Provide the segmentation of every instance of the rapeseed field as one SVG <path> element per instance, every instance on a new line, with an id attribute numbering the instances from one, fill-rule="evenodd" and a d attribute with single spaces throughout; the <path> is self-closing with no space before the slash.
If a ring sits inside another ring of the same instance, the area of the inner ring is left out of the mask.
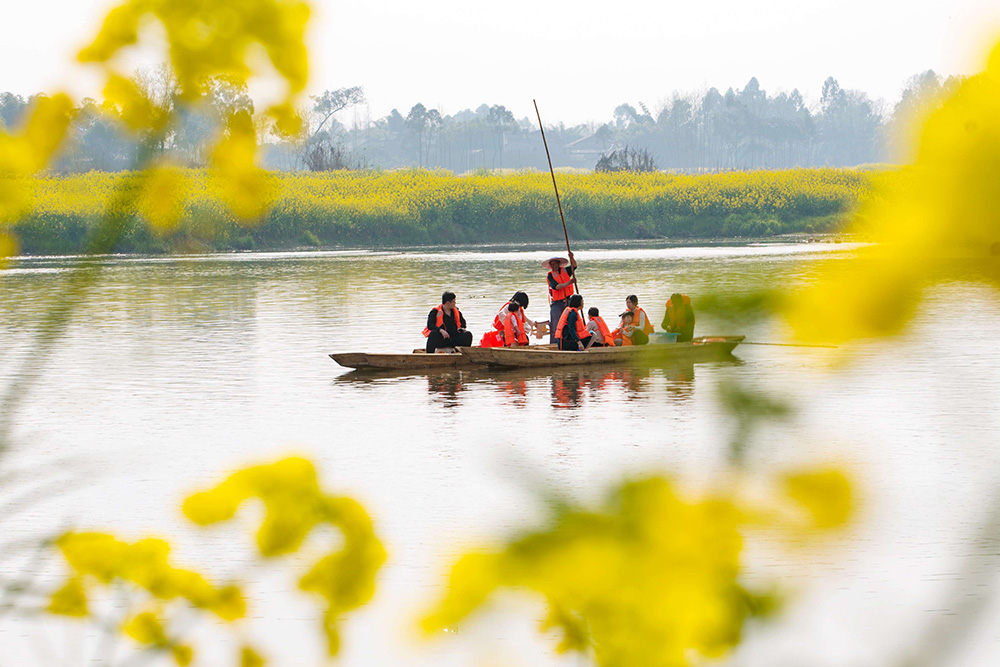
<path id="1" fill-rule="evenodd" d="M 159 203 L 143 190 L 134 197 L 114 197 L 119 185 L 144 190 L 136 174 L 93 172 L 79 175 L 38 177 L 26 188 L 33 192 L 30 212 L 13 226 L 23 252 L 43 254 L 80 252 L 100 216 L 110 213 L 126 230 L 116 250 L 123 252 L 159 252 L 319 246 L 374 246 L 535 241 L 559 240 L 561 228 L 550 176 L 539 172 L 455 176 L 449 172 L 420 170 L 307 173 L 269 172 L 266 177 L 274 197 L 269 211 L 250 224 L 231 214 L 217 180 L 208 170 L 176 170 L 171 179 L 180 181 L 184 201 Z M 835 232 L 858 203 L 895 180 L 896 171 L 845 169 L 798 169 L 690 175 L 660 173 L 556 174 L 569 230 L 574 239 L 627 239 L 761 237 L 793 232 Z M 157 224 L 158 208 L 180 205 L 183 212 L 169 225 Z M 129 201 L 134 210 L 107 210 L 116 201 Z"/>

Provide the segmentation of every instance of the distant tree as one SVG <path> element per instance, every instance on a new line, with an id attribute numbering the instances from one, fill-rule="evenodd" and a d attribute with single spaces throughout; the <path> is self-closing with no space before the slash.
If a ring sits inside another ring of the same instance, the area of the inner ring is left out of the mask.
<path id="1" fill-rule="evenodd" d="M 176 129 L 169 147 L 178 161 L 191 166 L 204 166 L 209 160 L 208 151 L 225 127 L 229 118 L 237 114 L 254 115 L 254 105 L 245 84 L 226 77 L 213 77 L 207 84 L 205 94 L 193 104 L 181 105 L 176 112 Z"/>
<path id="2" fill-rule="evenodd" d="M 310 171 L 317 172 L 349 169 L 353 168 L 351 157 L 348 151 L 342 144 L 323 141 L 311 145 L 307 150 L 305 161 L 306 166 Z"/>
<path id="3" fill-rule="evenodd" d="M 418 167 L 423 167 L 423 137 L 428 124 L 428 113 L 425 106 L 421 103 L 417 103 L 411 109 L 406 118 L 406 126 L 412 133 L 416 135 L 418 151 Z"/>
<path id="4" fill-rule="evenodd" d="M 513 114 L 504 105 L 494 105 L 488 109 L 487 118 L 494 140 L 494 144 L 498 150 L 494 152 L 499 154 L 499 164 L 495 166 L 503 167 L 503 149 L 506 142 L 506 133 L 517 130 L 517 123 Z"/>
<path id="5" fill-rule="evenodd" d="M 316 135 L 321 131 L 328 120 L 338 112 L 348 107 L 365 103 L 365 96 L 362 87 L 357 86 L 332 90 L 327 90 L 318 96 L 311 96 L 313 103 L 312 110 L 319 120 L 312 134 Z"/>
<path id="6" fill-rule="evenodd" d="M 76 112 L 71 129 L 69 145 L 60 159 L 57 167 L 60 171 L 79 172 L 99 171 L 112 172 L 122 171 L 131 168 L 135 162 L 138 146 L 111 110 L 101 107 L 93 99 L 85 98 Z"/>
<path id="7" fill-rule="evenodd" d="M 819 143 L 819 159 L 829 166 L 850 166 L 879 160 L 882 156 L 882 147 L 879 140 L 881 136 L 882 118 L 875 104 L 863 92 L 843 90 L 832 76 L 824 82 L 820 103 L 821 113 L 817 120 L 817 127 Z"/>
<path id="8" fill-rule="evenodd" d="M 385 119 L 388 132 L 392 135 L 400 135 L 406 128 L 406 120 L 395 107 Z"/>
<path id="9" fill-rule="evenodd" d="M 143 95 L 157 106 L 169 110 L 174 110 L 177 96 L 179 92 L 179 84 L 171 67 L 166 62 L 155 66 L 147 66 L 136 69 L 131 77 L 136 86 Z"/>
<path id="10" fill-rule="evenodd" d="M 21 119 L 23 114 L 29 106 L 30 101 L 25 99 L 21 96 L 8 92 L 4 92 L 0 94 L 0 127 L 12 128 L 17 126 Z"/>
<path id="11" fill-rule="evenodd" d="M 887 141 L 891 157 L 907 161 L 915 156 L 906 153 L 914 144 L 912 133 L 919 127 L 923 126 L 925 118 L 940 106 L 941 101 L 950 95 L 961 81 L 961 77 L 950 77 L 944 80 L 931 69 L 907 79 L 901 98 L 894 108 L 887 129 Z"/>
<path id="12" fill-rule="evenodd" d="M 634 149 L 627 146 L 620 149 L 614 149 L 602 156 L 594 167 L 596 172 L 617 172 L 621 171 L 640 172 L 654 172 L 658 170 L 655 160 L 647 149 Z"/>

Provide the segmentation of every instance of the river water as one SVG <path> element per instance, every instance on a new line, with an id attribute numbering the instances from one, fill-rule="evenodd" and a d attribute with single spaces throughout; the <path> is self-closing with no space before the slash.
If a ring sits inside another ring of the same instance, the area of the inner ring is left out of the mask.
<path id="1" fill-rule="evenodd" d="M 278 666 L 324 664 L 312 603 L 297 594 L 289 567 L 257 565 L 249 547 L 252 516 L 231 530 L 192 530 L 179 513 L 181 499 L 239 467 L 298 452 L 315 460 L 325 488 L 357 498 L 369 511 L 390 554 L 373 602 L 348 618 L 339 665 L 580 665 L 579 659 L 555 655 L 550 639 L 535 634 L 539 605 L 518 598 L 506 600 L 461 631 L 429 644 L 415 640 L 414 620 L 440 593 L 443 567 L 466 546 L 493 542 L 540 519 L 539 486 L 551 485 L 592 502 L 623 476 L 662 472 L 695 486 L 724 471 L 734 422 L 718 401 L 719 388 L 733 382 L 792 402 L 795 416 L 764 425 L 752 435 L 747 459 L 750 475 L 832 461 L 849 470 L 861 501 L 851 528 L 838 537 L 789 549 L 767 543 L 751 549 L 753 576 L 779 585 L 789 598 L 784 613 L 769 624 L 749 627 L 746 641 L 727 661 L 734 665 L 888 665 L 919 646 L 918 637 L 954 617 L 967 631 L 946 664 L 985 665 L 998 649 L 1000 611 L 990 597 L 997 547 L 980 529 L 996 487 L 1000 357 L 991 335 L 1000 328 L 1000 301 L 987 289 L 958 279 L 937 288 L 905 337 L 844 350 L 742 345 L 733 360 L 635 371 L 479 372 L 365 376 L 342 369 L 326 356 L 335 351 L 400 351 L 423 345 L 419 330 L 444 289 L 453 290 L 477 340 L 504 301 L 518 288 L 529 292 L 529 317 L 547 319 L 542 262 L 554 249 L 441 249 L 406 252 L 321 252 L 103 259 L 101 275 L 45 359 L 35 345 L 34 332 L 65 286 L 72 258 L 19 258 L 0 270 L 0 375 L 6 388 L 20 368 L 33 378 L 13 418 L 12 445 L 0 461 L 0 576 L 36 570 L 42 587 L 57 581 L 56 564 L 23 546 L 71 527 L 110 530 L 132 540 L 153 533 L 171 538 L 176 563 L 251 581 L 251 618 L 242 625 Z M 593 247 L 578 251 L 582 291 L 611 324 L 632 292 L 658 325 L 668 294 L 682 290 L 698 304 L 708 294 L 738 295 L 803 282 L 820 262 L 839 261 L 854 249 L 846 244 L 800 243 L 701 247 Z M 0 665 L 98 664 L 112 652 L 93 628 L 8 613 L 0 618 Z M 760 343 L 786 340 L 780 324 L 765 316 L 698 312 L 698 334 L 742 333 Z M 220 641 L 211 621 L 192 630 L 206 642 L 201 664 L 229 664 L 234 646 Z"/>

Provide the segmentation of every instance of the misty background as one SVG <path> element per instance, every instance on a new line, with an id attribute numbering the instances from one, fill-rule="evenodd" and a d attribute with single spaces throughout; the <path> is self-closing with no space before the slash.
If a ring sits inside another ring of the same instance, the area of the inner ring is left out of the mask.
<path id="1" fill-rule="evenodd" d="M 606 120 L 569 126 L 543 114 L 552 161 L 556 168 L 662 170 L 692 173 L 802 167 L 846 167 L 900 162 L 903 157 L 900 141 L 909 122 L 959 82 L 959 77 L 943 78 L 930 69 L 906 80 L 900 100 L 892 106 L 861 91 L 843 88 L 833 76 L 822 82 L 817 103 L 809 106 L 800 90 L 770 94 L 754 76 L 740 89 L 674 92 L 654 107 L 640 101 L 620 103 Z M 291 140 L 275 133 L 266 118 L 256 111 L 247 87 L 217 77 L 199 104 L 181 106 L 172 74 L 165 65 L 138 69 L 132 77 L 155 103 L 179 113 L 180 123 L 155 149 L 178 166 L 206 167 L 209 148 L 231 114 L 244 113 L 252 117 L 263 145 L 263 166 L 277 170 L 313 171 L 414 168 L 443 169 L 459 174 L 482 170 L 548 169 L 536 117 L 516 117 L 504 104 L 482 104 L 448 115 L 421 103 L 376 118 L 370 115 L 363 87 L 345 87 L 312 96 L 303 110 L 309 126 L 304 136 Z M 53 167 L 53 173 L 114 172 L 132 168 L 141 138 L 129 133 L 114 107 L 85 97 L 77 107 L 69 143 Z M 0 92 L 0 127 L 16 128 L 35 97 Z"/>

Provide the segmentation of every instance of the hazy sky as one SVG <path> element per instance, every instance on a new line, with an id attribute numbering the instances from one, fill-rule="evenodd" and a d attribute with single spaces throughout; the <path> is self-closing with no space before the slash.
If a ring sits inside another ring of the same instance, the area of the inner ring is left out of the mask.
<path id="1" fill-rule="evenodd" d="M 312 53 L 312 91 L 362 84 L 369 100 L 368 113 L 378 118 L 396 107 L 404 114 L 418 101 L 448 114 L 484 103 L 506 105 L 519 118 L 532 114 L 531 98 L 538 98 L 545 121 L 574 123 L 610 119 L 613 109 L 622 102 L 645 102 L 653 111 L 674 92 L 743 86 L 754 75 L 768 93 L 799 88 L 810 103 L 817 99 L 823 79 L 834 75 L 844 88 L 857 88 L 893 103 L 907 77 L 929 68 L 945 74 L 974 72 L 981 68 L 992 41 L 1000 40 L 1000 3 L 995 0 L 741 0 L 594 2 L 587 0 L 510 0 L 506 2 L 394 0 L 315 0 L 310 38 Z M 79 96 L 97 94 L 99 81 L 92 71 L 72 63 L 75 52 L 95 32 L 106 9 L 118 3 L 101 0 L 5 0 L 0 23 L 0 89 L 21 93 L 67 89 Z M 157 60 L 156 54 L 139 54 L 133 63 Z"/>

